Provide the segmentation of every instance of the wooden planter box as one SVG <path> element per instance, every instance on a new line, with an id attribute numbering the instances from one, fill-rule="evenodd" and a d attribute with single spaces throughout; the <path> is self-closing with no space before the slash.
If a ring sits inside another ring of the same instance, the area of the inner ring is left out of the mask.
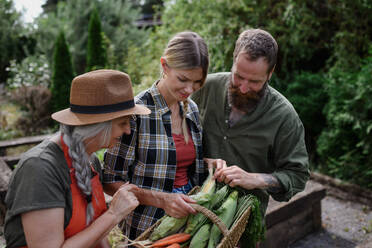
<path id="1" fill-rule="evenodd" d="M 326 188 L 320 184 L 310 180 L 307 183 L 304 191 L 297 194 L 288 202 L 276 202 L 270 198 L 270 199 L 265 219 L 267 228 L 265 241 L 260 244 L 260 248 L 282 247 L 286 247 L 310 233 L 320 229 L 321 227 L 321 200 L 326 196 Z"/>

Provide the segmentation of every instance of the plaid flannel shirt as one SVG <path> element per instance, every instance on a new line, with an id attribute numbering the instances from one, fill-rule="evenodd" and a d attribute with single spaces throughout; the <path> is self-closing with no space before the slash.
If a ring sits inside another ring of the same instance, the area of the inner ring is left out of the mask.
<path id="1" fill-rule="evenodd" d="M 176 149 L 171 130 L 171 113 L 163 97 L 159 92 L 155 82 L 152 87 L 141 93 L 135 97 L 136 103 L 148 107 L 151 111 L 150 115 L 135 116 L 131 121 L 131 135 L 122 135 L 121 142 L 105 153 L 103 183 L 111 183 L 123 181 L 128 181 L 142 188 L 159 191 L 168 192 L 172 192 L 177 167 L 176 160 Z M 188 108 L 186 116 L 186 120 L 196 149 L 196 159 L 194 164 L 189 168 L 188 175 L 193 185 L 201 185 L 206 177 L 206 168 L 204 167 L 202 151 L 202 132 L 197 105 L 190 99 L 188 99 Z M 150 206 L 139 205 L 124 221 L 122 227 L 123 232 L 131 239 L 135 239 L 137 237 L 160 218 L 164 215 L 164 210 Z M 180 109 L 183 113 L 183 106 L 181 102 Z"/>

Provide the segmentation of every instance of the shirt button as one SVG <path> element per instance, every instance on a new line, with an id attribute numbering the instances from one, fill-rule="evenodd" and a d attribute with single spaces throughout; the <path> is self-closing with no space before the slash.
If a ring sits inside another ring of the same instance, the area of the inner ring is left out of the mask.
<path id="1" fill-rule="evenodd" d="M 225 141 L 227 138 L 226 136 L 223 137 Z"/>

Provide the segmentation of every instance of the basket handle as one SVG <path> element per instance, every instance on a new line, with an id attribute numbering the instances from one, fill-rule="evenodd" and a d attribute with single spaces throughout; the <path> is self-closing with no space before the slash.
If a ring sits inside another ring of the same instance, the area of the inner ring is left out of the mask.
<path id="1" fill-rule="evenodd" d="M 220 230 L 224 237 L 225 237 L 228 235 L 229 231 L 226 226 L 221 220 L 218 216 L 208 209 L 200 205 L 196 204 L 188 204 L 192 207 L 197 211 L 200 212 L 209 218 Z"/>

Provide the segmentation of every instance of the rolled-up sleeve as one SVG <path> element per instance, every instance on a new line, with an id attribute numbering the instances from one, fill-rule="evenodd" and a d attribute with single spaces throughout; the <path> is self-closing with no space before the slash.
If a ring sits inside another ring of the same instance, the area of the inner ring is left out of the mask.
<path id="1" fill-rule="evenodd" d="M 274 199 L 278 201 L 287 201 L 297 193 L 304 190 L 306 183 L 310 176 L 308 155 L 304 139 L 304 128 L 296 113 L 291 116 L 288 116 L 280 129 L 276 139 L 275 159 L 276 169 L 272 174 L 281 184 L 284 190 L 279 193 L 273 193 L 269 192 Z"/>

